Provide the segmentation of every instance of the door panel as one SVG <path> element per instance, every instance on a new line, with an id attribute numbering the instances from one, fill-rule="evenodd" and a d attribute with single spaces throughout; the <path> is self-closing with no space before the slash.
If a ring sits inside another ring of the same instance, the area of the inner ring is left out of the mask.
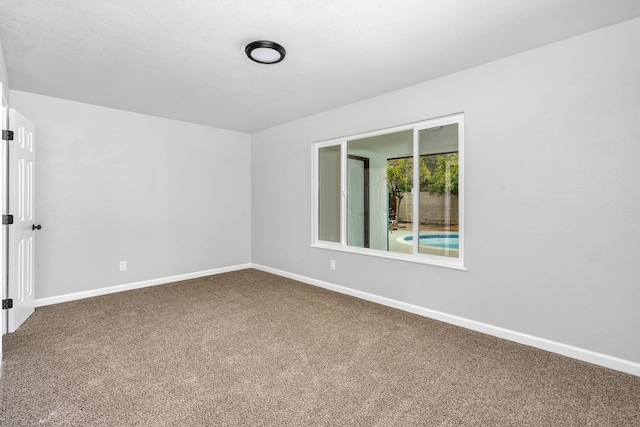
<path id="1" fill-rule="evenodd" d="M 34 218 L 35 213 L 34 206 L 35 126 L 17 111 L 11 109 L 9 113 L 9 121 L 10 127 L 14 132 L 14 142 L 10 145 L 9 164 L 9 210 L 14 216 L 14 224 L 9 227 L 9 298 L 13 298 L 13 309 L 8 311 L 8 332 L 14 332 L 34 311 L 35 304 L 34 267 L 34 247 L 35 243 Z"/>
<path id="2" fill-rule="evenodd" d="M 369 229 L 369 159 L 364 157 L 348 155 L 347 188 L 347 245 L 351 246 L 368 248 L 370 240 Z"/>
<path id="3" fill-rule="evenodd" d="M 1 195 L 0 200 L 2 214 L 8 214 L 8 189 L 7 185 L 8 179 L 8 162 L 7 149 L 9 141 L 1 140 L 0 159 L 0 193 Z M 4 225 L 0 227 L 1 231 L 0 268 L 0 293 L 1 299 L 8 298 L 7 271 L 7 254 L 8 252 L 7 231 L 10 226 Z M 0 121 L 0 126 L 1 130 L 8 130 L 8 106 L 2 82 L 0 82 L 0 95 L 2 106 Z M 8 314 L 4 310 L 0 314 L 0 321 L 3 336 L 7 331 L 7 324 Z M 2 353 L 2 340 L 0 337 L 0 356 Z"/>

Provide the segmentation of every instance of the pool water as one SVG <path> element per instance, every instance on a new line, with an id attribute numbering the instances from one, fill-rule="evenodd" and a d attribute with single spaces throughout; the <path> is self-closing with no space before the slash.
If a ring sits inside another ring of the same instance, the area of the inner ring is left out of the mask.
<path id="1" fill-rule="evenodd" d="M 448 249 L 452 249 L 459 250 L 459 233 L 449 233 L 445 234 L 433 233 L 427 234 L 420 234 L 419 239 L 420 245 L 438 248 Z M 408 242 L 413 242 L 413 235 L 404 236 L 404 240 Z"/>

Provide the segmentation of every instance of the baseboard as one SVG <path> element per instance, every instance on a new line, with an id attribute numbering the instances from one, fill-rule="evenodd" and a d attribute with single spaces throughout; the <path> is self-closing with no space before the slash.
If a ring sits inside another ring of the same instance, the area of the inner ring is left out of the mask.
<path id="1" fill-rule="evenodd" d="M 640 363 L 630 361 L 561 343 L 476 321 L 406 303 L 369 293 L 314 279 L 296 274 L 257 264 L 252 264 L 252 268 L 337 292 L 426 317 L 511 341 L 541 349 L 558 354 L 640 377 Z"/>
<path id="2" fill-rule="evenodd" d="M 119 292 L 164 284 L 218 274 L 251 268 L 252 264 L 242 264 L 238 265 L 196 272 L 149 280 L 120 285 L 73 293 L 58 296 L 43 298 L 35 300 L 35 306 L 38 307 L 92 297 Z"/>

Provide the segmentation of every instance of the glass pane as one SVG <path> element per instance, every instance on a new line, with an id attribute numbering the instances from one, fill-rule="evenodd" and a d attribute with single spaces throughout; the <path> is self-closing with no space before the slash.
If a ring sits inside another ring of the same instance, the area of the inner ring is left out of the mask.
<path id="1" fill-rule="evenodd" d="M 419 203 L 420 233 L 419 248 L 420 253 L 437 255 L 457 258 L 459 254 L 459 246 L 458 179 L 458 124 L 452 124 L 419 131 L 419 142 L 421 161 L 421 177 Z"/>
<path id="2" fill-rule="evenodd" d="M 404 236 L 411 235 L 413 226 L 411 202 L 413 130 L 408 130 L 389 134 L 349 141 L 347 147 L 348 154 L 347 197 L 347 242 L 348 246 L 365 247 L 380 250 L 412 254 L 412 244 L 404 240 Z"/>
<path id="3" fill-rule="evenodd" d="M 341 177 L 340 173 L 341 163 L 340 159 L 341 155 L 341 150 L 339 145 L 334 146 L 319 148 L 318 164 L 318 177 L 319 183 L 318 206 L 318 240 L 334 242 L 340 242 L 340 189 Z"/>

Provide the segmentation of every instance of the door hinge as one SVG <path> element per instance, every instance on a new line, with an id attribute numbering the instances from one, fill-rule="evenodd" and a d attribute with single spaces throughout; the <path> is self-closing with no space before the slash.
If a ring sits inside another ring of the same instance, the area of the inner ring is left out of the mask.
<path id="1" fill-rule="evenodd" d="M 6 299 L 2 300 L 2 310 L 12 309 L 13 307 L 13 299 Z"/>
<path id="2" fill-rule="evenodd" d="M 14 223 L 14 216 L 12 215 L 2 215 L 2 225 L 10 225 Z"/>
<path id="3" fill-rule="evenodd" d="M 2 140 L 5 140 L 10 141 L 14 140 L 14 132 L 10 130 L 3 130 L 2 133 Z"/>

